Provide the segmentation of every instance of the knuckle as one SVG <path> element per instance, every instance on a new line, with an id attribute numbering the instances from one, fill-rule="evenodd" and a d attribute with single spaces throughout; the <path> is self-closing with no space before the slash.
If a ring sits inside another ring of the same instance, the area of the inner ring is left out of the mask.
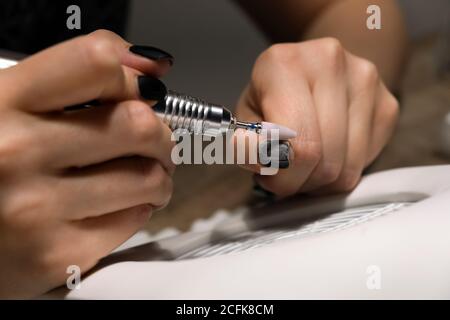
<path id="1" fill-rule="evenodd" d="M 16 144 L 9 139 L 5 140 L 7 141 L 4 140 L 0 142 L 0 173 L 6 173 L 9 171 L 11 163 L 15 163 L 13 162 L 18 160 L 16 156 L 20 154 L 20 152 L 21 148 Z"/>
<path id="2" fill-rule="evenodd" d="M 379 76 L 378 71 L 376 66 L 373 62 L 363 59 L 362 58 L 359 62 L 357 69 L 357 73 L 359 78 L 359 82 L 365 87 L 374 86 L 379 80 Z"/>
<path id="3" fill-rule="evenodd" d="M 115 50 L 113 43 L 108 38 L 104 36 L 100 33 L 101 34 L 92 34 L 84 38 L 81 46 L 79 47 L 81 51 L 81 55 L 89 68 L 91 68 L 95 72 L 97 72 L 101 75 L 106 73 L 108 75 L 112 72 L 117 70 L 120 66 L 118 57 L 114 54 Z"/>
<path id="4" fill-rule="evenodd" d="M 117 35 L 113 32 L 106 29 L 99 29 L 95 31 L 94 31 L 89 34 L 90 37 L 101 39 L 111 39 L 111 38 L 116 36 Z"/>
<path id="5" fill-rule="evenodd" d="M 386 102 L 382 105 L 381 116 L 381 120 L 385 123 L 387 123 L 392 124 L 396 122 L 399 116 L 400 110 L 399 103 L 398 101 L 392 94 L 388 93 L 388 95 L 386 99 Z"/>
<path id="6" fill-rule="evenodd" d="M 173 192 L 173 183 L 171 179 L 166 176 L 165 176 L 161 184 L 160 183 L 161 189 L 161 196 L 158 204 L 157 202 L 156 204 L 160 210 L 161 209 L 167 206 L 171 199 Z"/>
<path id="7" fill-rule="evenodd" d="M 295 66 L 299 63 L 300 46 L 298 44 L 288 43 L 279 43 L 271 46 L 258 56 L 251 74 L 252 83 L 258 84 L 262 84 L 262 79 L 266 79 L 268 69 L 275 68 L 282 74 L 290 74 Z M 301 70 L 297 68 L 297 73 Z"/>
<path id="8" fill-rule="evenodd" d="M 125 107 L 129 123 L 127 127 L 129 131 L 134 137 L 137 141 L 141 141 L 145 143 L 152 141 L 158 140 L 160 137 L 160 130 L 161 126 L 156 116 L 152 111 L 145 103 L 141 102 L 131 102 L 133 103 L 128 103 Z"/>
<path id="9" fill-rule="evenodd" d="M 345 61 L 345 51 L 340 41 L 335 38 L 330 37 L 326 38 L 320 40 L 320 48 L 324 58 L 329 68 L 336 69 L 341 67 Z"/>
<path id="10" fill-rule="evenodd" d="M 23 156 L 25 151 L 30 162 L 35 161 L 37 148 L 35 148 L 34 140 L 32 135 L 23 134 L 18 132 L 11 137 L 3 137 L 0 142 L 0 174 L 6 174 L 14 167 L 23 165 Z"/>
<path id="11" fill-rule="evenodd" d="M 321 44 L 322 48 L 323 51 L 331 56 L 337 56 L 343 53 L 343 48 L 341 43 L 338 39 L 331 37 L 327 37 L 320 40 L 319 40 Z"/>
<path id="12" fill-rule="evenodd" d="M 292 44 L 278 43 L 280 44 L 275 44 L 271 46 L 261 54 L 257 61 L 261 61 L 265 62 L 266 61 L 283 65 L 291 65 L 291 61 L 295 59 L 295 54 L 294 45 Z"/>
<path id="13" fill-rule="evenodd" d="M 295 153 L 294 162 L 295 160 L 300 167 L 305 162 L 311 165 L 317 165 L 321 160 L 323 155 L 322 144 L 318 141 L 309 141 L 311 142 L 306 142 L 301 145 L 302 146 L 298 148 L 293 152 Z"/>
<path id="14" fill-rule="evenodd" d="M 49 211 L 44 209 L 48 206 L 47 201 L 48 198 L 44 192 L 35 190 L 23 190 L 20 192 L 9 196 L 7 200 L 3 202 L 1 218 L 2 224 L 8 226 L 9 229 L 19 231 L 25 231 L 33 229 L 37 222 L 45 218 L 45 213 Z"/>
<path id="15" fill-rule="evenodd" d="M 338 178 L 340 174 L 342 167 L 339 163 L 329 163 L 325 162 L 320 166 L 319 171 L 317 174 L 317 179 L 320 183 L 322 185 L 327 185 L 332 183 L 335 182 Z"/>
<path id="16" fill-rule="evenodd" d="M 343 172 L 338 181 L 336 186 L 338 190 L 344 192 L 348 192 L 354 189 L 357 185 L 360 179 L 361 175 L 361 170 L 346 168 Z"/>
<path id="17" fill-rule="evenodd" d="M 171 198 L 173 190 L 173 183 L 171 179 L 166 172 L 162 165 L 157 162 L 153 160 L 141 158 L 140 161 L 140 166 L 142 174 L 144 181 L 145 188 L 149 191 L 148 193 L 152 195 L 152 205 L 159 207 L 163 207 L 167 205 Z"/>

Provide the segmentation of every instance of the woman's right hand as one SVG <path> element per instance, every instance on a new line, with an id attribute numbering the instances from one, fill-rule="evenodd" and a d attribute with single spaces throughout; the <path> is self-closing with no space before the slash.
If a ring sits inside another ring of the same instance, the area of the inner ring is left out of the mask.
<path id="1" fill-rule="evenodd" d="M 139 230 L 147 221 L 153 210 L 167 205 L 172 192 L 172 175 L 175 169 L 170 157 L 172 145 L 169 128 L 162 123 L 147 104 L 163 98 L 165 88 L 157 78 L 167 72 L 170 67 L 170 56 L 161 55 L 153 60 L 129 51 L 130 44 L 109 31 L 98 31 L 92 34 L 74 39 L 41 52 L 0 73 L 0 297 L 14 298 L 36 296 L 66 282 L 68 266 L 77 265 L 83 273 Z M 64 107 L 92 100 L 100 101 L 100 106 L 72 112 L 63 112 Z M 142 96 L 150 102 L 139 101 Z"/>

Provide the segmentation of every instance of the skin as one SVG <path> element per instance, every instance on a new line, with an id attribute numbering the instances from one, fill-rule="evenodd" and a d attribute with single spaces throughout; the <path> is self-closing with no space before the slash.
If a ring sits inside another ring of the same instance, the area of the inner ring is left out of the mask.
<path id="1" fill-rule="evenodd" d="M 167 73 L 170 67 L 167 61 L 151 61 L 128 52 L 129 43 L 109 32 L 101 31 L 60 44 L 31 57 L 14 67 L 0 72 L 0 184 L 0 297 L 21 298 L 37 296 L 65 282 L 68 265 L 78 265 L 84 273 L 142 227 L 153 211 L 166 205 L 171 197 L 173 166 L 169 156 L 172 146 L 169 129 L 158 120 L 150 108 L 138 99 L 136 76 L 143 74 L 158 77 Z M 357 0 L 326 1 L 268 0 L 241 0 L 241 5 L 274 42 L 284 42 L 270 47 L 256 61 L 250 82 L 243 93 L 237 107 L 238 116 L 243 119 L 275 122 L 297 130 L 299 136 L 290 142 L 292 146 L 291 166 L 274 176 L 255 176 L 263 187 L 281 196 L 302 192 L 338 192 L 350 190 L 359 182 L 362 170 L 376 158 L 393 132 L 398 115 L 398 102 L 390 92 L 398 83 L 405 44 L 402 20 L 394 1 L 370 1 L 382 6 L 383 26 L 381 31 L 369 32 L 364 28 L 366 2 Z M 63 107 L 85 102 L 94 99 L 101 100 L 102 106 L 78 112 L 62 113 Z M 259 168 L 246 167 L 255 171 Z"/>
<path id="2" fill-rule="evenodd" d="M 35 296 L 63 283 L 67 277 L 66 268 L 70 265 L 77 265 L 85 272 L 145 225 L 153 211 L 166 205 L 172 193 L 172 176 L 174 168 L 169 155 L 173 145 L 170 139 L 170 131 L 143 102 L 138 101 L 137 76 L 142 73 L 158 76 L 168 72 L 168 62 L 157 63 L 134 55 L 126 51 L 129 44 L 114 34 L 104 30 L 57 45 L 29 58 L 15 67 L 0 72 L 0 87 L 7 89 L 0 92 L 0 117 L 3 123 L 0 129 L 0 265 L 0 297 L 19 298 Z M 99 98 L 103 105 L 92 110 L 62 113 L 63 107 Z"/>
<path id="3" fill-rule="evenodd" d="M 273 45 L 259 56 L 254 66 L 250 82 L 244 91 L 237 106 L 237 114 L 239 118 L 256 121 L 268 121 L 284 125 L 299 132 L 297 138 L 290 141 L 293 150 L 290 167 L 273 176 L 256 175 L 256 180 L 263 188 L 280 196 L 286 196 L 300 192 L 317 193 L 343 192 L 351 190 L 357 185 L 363 171 L 380 153 L 393 133 L 399 112 L 399 104 L 391 92 L 398 85 L 406 43 L 402 19 L 395 1 L 379 1 L 343 0 L 339 1 L 255 0 L 241 0 L 241 4 L 273 41 L 291 41 Z M 369 4 L 379 4 L 382 14 L 382 30 L 371 31 L 366 28 L 367 8 Z M 259 168 L 246 166 L 251 170 L 259 173 Z"/>

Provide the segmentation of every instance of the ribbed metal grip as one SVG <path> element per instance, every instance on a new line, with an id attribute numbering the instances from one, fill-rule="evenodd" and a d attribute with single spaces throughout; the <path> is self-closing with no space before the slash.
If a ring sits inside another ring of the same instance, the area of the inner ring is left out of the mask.
<path id="1" fill-rule="evenodd" d="M 154 110 L 162 120 L 173 130 L 180 129 L 184 129 L 191 133 L 200 134 L 204 134 L 214 136 L 223 133 L 232 127 L 235 121 L 231 113 L 225 107 L 209 103 L 193 97 L 169 91 L 163 103 L 155 105 Z"/>

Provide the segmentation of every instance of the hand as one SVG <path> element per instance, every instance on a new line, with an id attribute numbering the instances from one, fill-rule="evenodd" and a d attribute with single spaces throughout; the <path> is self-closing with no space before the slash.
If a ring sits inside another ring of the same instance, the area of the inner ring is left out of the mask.
<path id="1" fill-rule="evenodd" d="M 34 55 L 12 68 L 0 72 L 0 168 L 0 296 L 11 298 L 35 296 L 66 282 L 66 270 L 69 265 L 78 265 L 84 272 L 131 236 L 147 222 L 153 210 L 165 206 L 171 197 L 173 167 L 170 157 L 172 146 L 170 131 L 144 102 L 136 101 L 147 88 L 146 96 L 153 91 L 148 84 L 161 85 L 158 79 L 148 77 L 138 86 L 137 76 L 143 73 L 156 77 L 166 73 L 170 66 L 168 61 L 150 60 L 132 53 L 127 49 L 130 45 L 115 34 L 105 31 L 100 31 L 61 44 Z M 101 106 L 65 113 L 62 108 L 92 100 L 100 101 Z"/>
<path id="2" fill-rule="evenodd" d="M 300 192 L 342 192 L 352 190 L 359 182 L 363 169 L 377 157 L 393 133 L 399 111 L 398 102 L 385 86 L 374 64 L 346 51 L 336 39 L 326 38 L 305 42 L 273 45 L 256 60 L 250 83 L 243 93 L 237 107 L 237 114 L 239 119 L 258 121 L 263 120 L 283 125 L 297 131 L 298 135 L 291 143 L 293 156 L 288 169 L 280 170 L 278 174 L 273 176 L 256 175 L 256 180 L 265 189 L 281 196 L 285 196 Z"/>

